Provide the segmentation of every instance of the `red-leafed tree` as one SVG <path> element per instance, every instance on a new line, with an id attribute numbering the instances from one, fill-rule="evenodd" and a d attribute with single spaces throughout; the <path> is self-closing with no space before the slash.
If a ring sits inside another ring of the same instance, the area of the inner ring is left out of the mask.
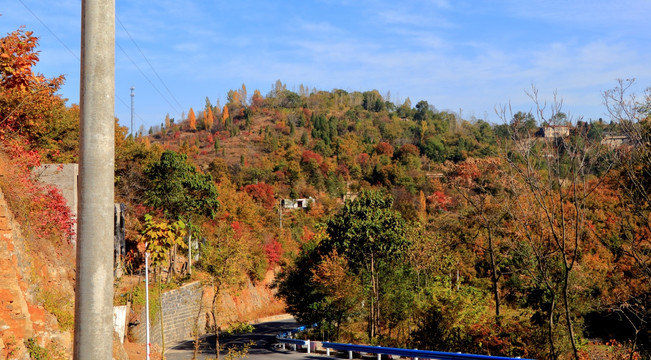
<path id="1" fill-rule="evenodd" d="M 269 268 L 272 268 L 279 263 L 282 256 L 283 249 L 282 244 L 275 239 L 273 239 L 265 245 L 265 254 L 268 260 Z"/>
<path id="2" fill-rule="evenodd" d="M 304 163 L 308 163 L 312 160 L 316 161 L 316 162 L 319 166 L 323 161 L 323 160 L 322 156 L 316 153 L 309 150 L 305 150 L 302 155 L 302 160 L 300 160 Z"/>
<path id="3" fill-rule="evenodd" d="M 394 148 L 389 143 L 385 142 L 381 142 L 376 145 L 375 150 L 378 155 L 387 155 L 388 157 L 392 157 L 394 152 Z"/>
<path id="4" fill-rule="evenodd" d="M 32 32 L 19 29 L 0 39 L 0 139 L 13 139 L 15 143 L 18 137 L 25 139 L 28 144 L 22 146 L 28 148 L 39 148 L 39 153 L 58 157 L 57 152 L 68 151 L 72 154 L 63 158 L 76 157 L 76 153 L 78 133 L 78 110 L 66 108 L 65 102 L 56 92 L 63 83 L 63 76 L 47 79 L 42 75 L 36 73 L 32 70 L 40 58 L 36 49 L 38 38 L 34 36 Z M 55 159 L 59 161 L 66 159 Z"/>
<path id="5" fill-rule="evenodd" d="M 271 209 L 275 206 L 274 188 L 270 185 L 262 182 L 257 184 L 251 184 L 244 187 L 243 190 L 257 202 L 261 204 L 265 209 Z"/>

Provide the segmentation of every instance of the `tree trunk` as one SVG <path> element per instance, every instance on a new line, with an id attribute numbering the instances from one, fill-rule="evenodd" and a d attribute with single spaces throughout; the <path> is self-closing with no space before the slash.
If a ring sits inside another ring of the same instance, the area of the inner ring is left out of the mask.
<path id="1" fill-rule="evenodd" d="M 217 287 L 213 284 L 213 289 L 214 293 L 212 303 L 212 313 L 214 329 L 215 337 L 215 352 L 216 360 L 220 360 L 220 354 L 219 331 L 219 327 L 217 326 L 216 307 L 217 299 L 218 295 L 218 291 Z"/>
<path id="2" fill-rule="evenodd" d="M 165 360 L 165 346 L 164 325 L 163 311 L 162 296 L 162 289 L 160 275 L 158 278 L 158 284 L 159 306 L 160 326 L 161 336 L 161 356 L 162 360 Z"/>
<path id="3" fill-rule="evenodd" d="M 557 359 L 554 342 L 553 327 L 554 329 L 554 319 L 553 319 L 555 304 L 555 298 L 556 297 L 552 296 L 552 301 L 550 306 L 549 315 L 549 328 L 548 337 L 550 344 L 550 354 L 552 359 Z"/>
<path id="4" fill-rule="evenodd" d="M 492 233 L 492 228 L 490 225 L 487 227 L 488 233 L 488 242 L 490 259 L 491 269 L 491 274 L 492 288 L 494 296 L 495 304 L 495 314 L 496 324 L 499 325 L 501 324 L 500 313 L 500 301 L 498 283 L 499 277 L 498 279 L 497 269 L 494 251 L 494 247 Z"/>
<path id="5" fill-rule="evenodd" d="M 339 340 L 340 332 L 340 328 L 343 315 L 343 311 L 341 312 L 340 312 L 338 317 L 337 324 L 336 334 L 336 338 L 337 342 Z"/>
<path id="6" fill-rule="evenodd" d="M 569 292 L 568 288 L 569 276 L 569 270 L 566 269 L 564 276 L 563 293 L 563 298 L 565 317 L 571 342 L 574 358 L 577 360 L 579 359 L 577 346 L 576 343 L 571 316 L 569 301 Z"/>
<path id="7" fill-rule="evenodd" d="M 197 315 L 195 319 L 194 330 L 194 344 L 193 355 L 192 360 L 196 360 L 200 346 L 199 322 L 199 319 L 201 315 L 203 308 L 203 300 L 201 297 L 199 300 L 199 309 Z"/>
<path id="8" fill-rule="evenodd" d="M 192 273 L 192 233 L 190 229 L 188 236 L 188 255 L 187 268 L 187 272 L 191 277 Z"/>
<path id="9" fill-rule="evenodd" d="M 175 275 L 175 265 L 176 261 L 177 245 L 175 244 L 171 250 L 170 248 L 170 264 L 168 272 L 168 276 L 165 282 L 169 284 L 174 277 Z"/>
<path id="10" fill-rule="evenodd" d="M 375 322 L 376 323 L 375 328 L 376 336 L 379 334 L 380 330 L 379 328 L 380 324 L 381 308 L 380 308 L 379 287 L 379 277 L 377 273 L 376 272 L 375 281 L 375 305 L 376 309 Z"/>
<path id="11" fill-rule="evenodd" d="M 370 335 L 369 333 L 370 339 L 375 338 L 376 334 L 376 310 L 377 304 L 375 304 L 376 294 L 376 290 L 375 285 L 376 287 L 375 276 L 374 255 L 371 251 L 371 267 L 370 271 L 371 289 L 370 314 Z"/>

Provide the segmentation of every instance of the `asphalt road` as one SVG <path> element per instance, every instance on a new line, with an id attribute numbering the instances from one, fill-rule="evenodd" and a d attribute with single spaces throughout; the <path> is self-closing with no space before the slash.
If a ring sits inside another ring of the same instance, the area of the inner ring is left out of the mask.
<path id="1" fill-rule="evenodd" d="M 293 320 L 284 320 L 255 324 L 253 333 L 235 336 L 220 336 L 220 341 L 225 347 L 236 346 L 240 347 L 244 344 L 252 341 L 254 344 L 250 349 L 248 355 L 248 359 L 292 360 L 295 359 L 336 359 L 333 357 L 329 357 L 305 353 L 288 350 L 282 350 L 282 348 L 275 346 L 275 336 L 279 333 L 291 330 L 300 325 Z M 179 360 L 192 359 L 194 345 L 192 340 L 189 339 L 170 346 L 165 355 L 167 360 Z M 201 338 L 201 344 L 198 359 L 208 359 L 215 358 L 215 339 L 214 335 L 208 335 Z M 221 351 L 221 358 L 226 355 L 226 351 Z"/>

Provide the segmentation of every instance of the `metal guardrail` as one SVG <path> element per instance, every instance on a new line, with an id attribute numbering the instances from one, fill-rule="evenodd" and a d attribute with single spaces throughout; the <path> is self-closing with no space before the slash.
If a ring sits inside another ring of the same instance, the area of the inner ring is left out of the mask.
<path id="1" fill-rule="evenodd" d="M 352 359 L 352 353 L 355 352 L 377 354 L 380 360 L 382 355 L 391 355 L 407 357 L 418 359 L 456 360 L 511 360 L 520 358 L 480 355 L 467 354 L 459 353 L 452 353 L 433 351 L 410 349 L 392 348 L 376 346 L 323 342 L 322 347 L 326 348 L 328 357 L 331 349 L 348 352 L 349 359 Z M 521 359 L 524 360 L 531 360 L 529 359 Z"/>
<path id="2" fill-rule="evenodd" d="M 310 340 L 304 340 L 276 337 L 277 341 L 282 344 L 282 347 L 284 351 L 286 348 L 286 344 L 294 345 L 293 346 L 295 351 L 297 350 L 297 346 L 305 347 L 307 351 L 307 355 L 311 353 L 311 347 Z"/>
<path id="3" fill-rule="evenodd" d="M 285 332 L 277 335 L 276 338 L 277 342 L 281 343 L 284 350 L 286 344 L 290 344 L 294 346 L 294 351 L 299 346 L 306 347 L 308 355 L 311 351 L 310 340 L 305 340 L 295 339 L 291 338 L 292 334 L 302 331 L 306 330 L 306 326 L 301 326 L 288 332 Z"/>
<path id="4" fill-rule="evenodd" d="M 530 359 L 525 359 L 509 357 L 468 354 L 462 353 L 454 353 L 424 350 L 383 347 L 377 346 L 348 344 L 328 342 L 322 342 L 321 347 L 325 348 L 327 356 L 330 356 L 330 349 L 344 352 L 348 352 L 348 358 L 352 360 L 354 352 L 358 353 L 377 354 L 377 359 L 380 360 L 382 355 L 388 355 L 405 357 L 417 360 L 422 359 L 449 360 L 512 360 L 516 359 L 525 360 L 532 360 Z M 276 340 L 281 343 L 284 350 L 286 344 L 293 345 L 295 351 L 298 345 L 306 348 L 309 355 L 313 344 L 308 340 L 293 339 L 292 334 L 306 330 L 307 326 L 301 326 L 289 331 L 276 335 Z"/>
<path id="5" fill-rule="evenodd" d="M 304 346 L 308 345 L 310 342 L 310 340 L 305 340 L 286 338 L 277 338 L 277 341 L 281 343 L 297 345 Z"/>

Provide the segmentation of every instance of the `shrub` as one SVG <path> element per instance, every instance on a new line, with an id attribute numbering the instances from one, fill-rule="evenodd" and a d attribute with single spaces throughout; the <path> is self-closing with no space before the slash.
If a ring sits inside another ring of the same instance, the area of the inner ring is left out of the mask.
<path id="1" fill-rule="evenodd" d="M 75 220 L 70 209 L 60 191 L 54 186 L 42 184 L 32 175 L 31 170 L 40 164 L 40 157 L 35 151 L 28 151 L 21 145 L 15 144 L 9 148 L 13 171 L 5 175 L 0 182 L 0 186 L 14 215 L 22 226 L 24 233 L 34 240 L 47 239 L 57 242 L 64 239 L 69 243 L 75 233 L 74 228 Z"/>
<path id="2" fill-rule="evenodd" d="M 74 310 L 72 306 L 73 304 L 70 300 L 68 294 L 55 290 L 42 290 L 39 295 L 39 299 L 46 311 L 47 311 L 54 315 L 57 319 L 60 329 L 65 331 L 73 329 L 74 324 Z"/>
<path id="3" fill-rule="evenodd" d="M 248 323 L 240 322 L 236 322 L 238 323 L 232 324 L 224 331 L 228 335 L 244 334 L 251 333 L 254 331 L 254 326 Z"/>

